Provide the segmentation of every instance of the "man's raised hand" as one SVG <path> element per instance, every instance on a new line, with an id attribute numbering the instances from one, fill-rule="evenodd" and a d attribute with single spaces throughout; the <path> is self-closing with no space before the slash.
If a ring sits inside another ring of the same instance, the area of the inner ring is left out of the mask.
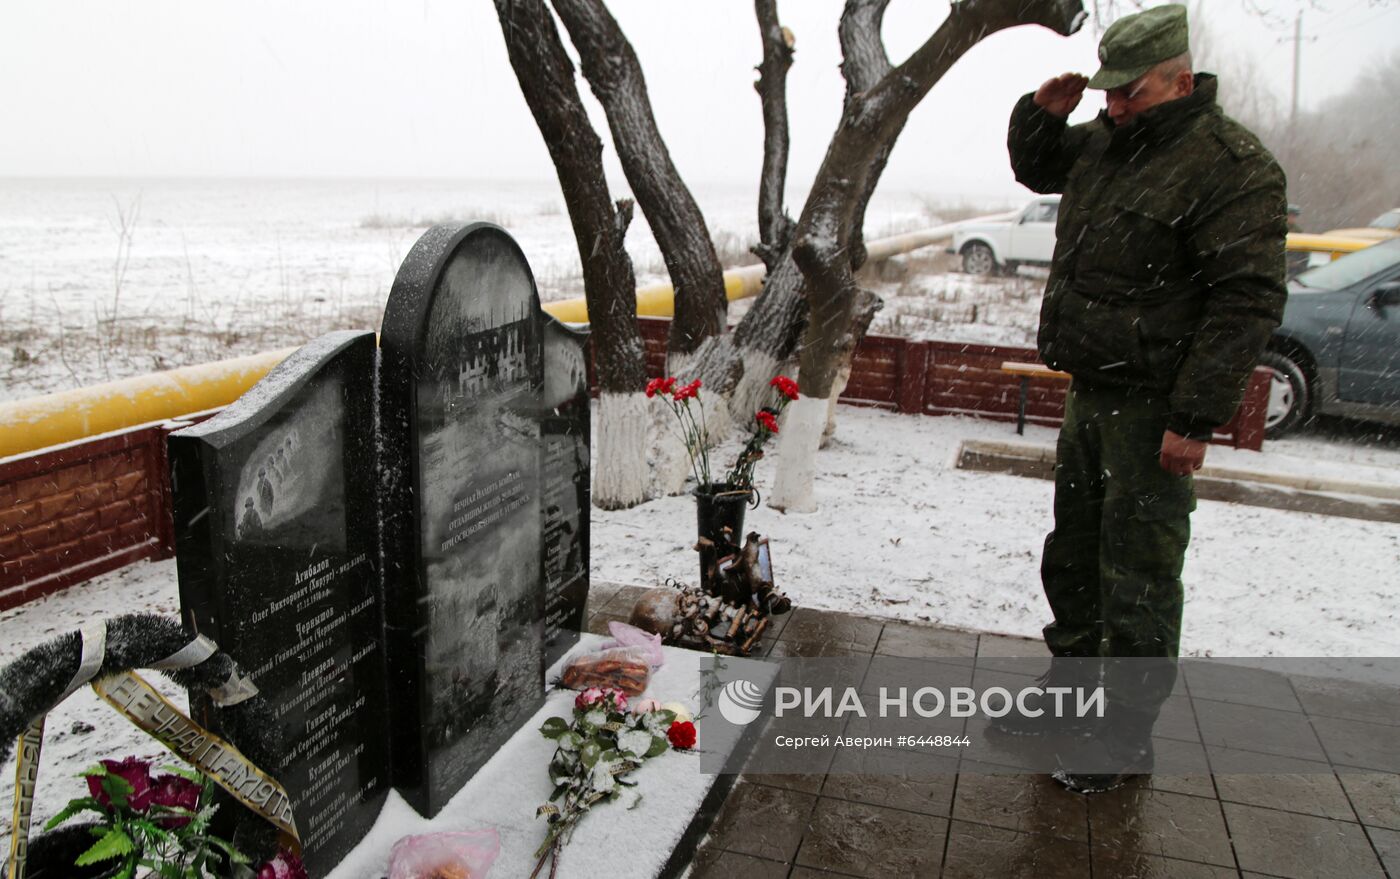
<path id="1" fill-rule="evenodd" d="M 1033 98 L 1034 103 L 1048 113 L 1063 118 L 1068 116 L 1078 105 L 1088 84 L 1088 78 L 1079 73 L 1066 73 L 1042 83 Z"/>

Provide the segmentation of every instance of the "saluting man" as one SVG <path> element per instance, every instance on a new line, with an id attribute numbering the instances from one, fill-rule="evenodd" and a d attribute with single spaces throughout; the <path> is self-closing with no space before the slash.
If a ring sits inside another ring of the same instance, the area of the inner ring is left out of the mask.
<path id="1" fill-rule="evenodd" d="M 1112 772 L 1058 772 L 1055 777 L 1075 791 L 1107 790 L 1152 767 L 1151 727 L 1175 680 L 1183 601 L 1181 575 L 1194 499 L 1192 474 L 1201 468 L 1212 431 L 1231 420 L 1285 303 L 1285 175 L 1255 135 L 1220 111 L 1215 76 L 1191 70 L 1186 7 L 1168 4 L 1120 19 L 1105 31 L 1099 47 L 1100 70 L 1091 78 L 1067 72 L 1020 99 L 1010 119 L 1008 146 L 1016 179 L 1038 193 L 1063 193 L 1053 262 L 1042 306 L 1037 349 L 1047 365 L 1073 375 L 1057 449 L 1054 527 L 1046 539 L 1040 574 L 1054 619 L 1043 632 L 1054 657 L 1154 657 L 1162 659 L 1145 675 L 1141 663 L 1107 661 L 1108 717 L 1099 732 Z M 1087 125 L 1066 125 L 1087 87 L 1105 91 L 1107 109 Z"/>

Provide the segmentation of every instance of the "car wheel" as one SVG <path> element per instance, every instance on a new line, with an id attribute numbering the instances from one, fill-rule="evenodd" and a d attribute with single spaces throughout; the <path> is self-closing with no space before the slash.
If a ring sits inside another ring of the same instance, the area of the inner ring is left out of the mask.
<path id="1" fill-rule="evenodd" d="M 1305 373 L 1298 363 L 1286 355 L 1275 351 L 1265 351 L 1260 363 L 1272 371 L 1269 399 L 1265 419 L 1265 437 L 1271 439 L 1276 439 L 1292 431 L 1306 420 L 1311 403 L 1310 390 Z"/>
<path id="2" fill-rule="evenodd" d="M 991 274 L 996 269 L 996 261 L 990 246 L 980 242 L 969 242 L 962 250 L 963 268 L 966 273 L 979 276 Z"/>

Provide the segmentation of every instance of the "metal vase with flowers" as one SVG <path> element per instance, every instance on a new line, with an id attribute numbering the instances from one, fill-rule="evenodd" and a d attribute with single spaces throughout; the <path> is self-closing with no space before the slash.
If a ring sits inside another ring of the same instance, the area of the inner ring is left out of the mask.
<path id="1" fill-rule="evenodd" d="M 712 477 L 708 455 L 710 441 L 700 394 L 701 382 L 698 378 L 682 386 L 676 377 L 660 377 L 649 381 L 646 390 L 647 397 L 660 397 L 676 416 L 686 447 L 696 485 L 694 492 L 697 506 L 697 547 L 700 557 L 701 586 L 707 594 L 718 594 L 716 587 L 718 565 L 724 558 L 737 554 L 743 541 L 745 510 L 751 506 L 757 507 L 758 493 L 753 481 L 755 465 L 763 456 L 763 447 L 779 430 L 779 418 L 786 405 L 799 397 L 796 382 L 785 376 L 777 376 L 769 382 L 776 396 L 772 404 L 762 407 L 755 413 L 752 430 L 738 457 L 720 481 Z"/>

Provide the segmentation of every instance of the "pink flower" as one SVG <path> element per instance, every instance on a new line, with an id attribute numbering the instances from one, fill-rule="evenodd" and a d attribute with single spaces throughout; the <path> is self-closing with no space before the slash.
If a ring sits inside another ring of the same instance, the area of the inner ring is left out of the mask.
<path id="1" fill-rule="evenodd" d="M 774 414 L 766 409 L 757 411 L 754 418 L 760 425 L 771 433 L 776 434 L 780 431 Z"/>
<path id="2" fill-rule="evenodd" d="M 799 398 L 798 387 L 797 383 L 788 377 L 779 375 L 773 378 L 770 382 L 770 386 L 775 388 L 790 401 L 794 401 Z"/>
<path id="3" fill-rule="evenodd" d="M 134 757 L 129 757 L 121 761 L 101 760 L 101 764 L 111 775 L 119 777 L 130 785 L 132 790 L 127 796 L 127 805 L 133 812 L 144 813 L 150 805 L 152 797 L 150 770 L 150 763 Z M 87 776 L 87 783 L 90 794 L 105 806 L 112 806 L 112 800 L 102 786 L 102 776 Z"/>
<path id="4" fill-rule="evenodd" d="M 605 695 L 611 699 L 616 710 L 622 712 L 627 711 L 628 705 L 628 700 L 626 695 L 623 691 L 613 688 L 609 688 L 605 691 Z"/>
<path id="5" fill-rule="evenodd" d="M 597 687 L 589 687 L 583 691 L 576 697 L 575 704 L 575 708 L 579 710 L 584 710 L 593 706 L 604 698 L 604 691 Z"/>
<path id="6" fill-rule="evenodd" d="M 308 873 L 300 858 L 294 853 L 288 850 L 284 850 L 260 867 L 256 875 L 256 879 L 309 879 Z"/>
<path id="7" fill-rule="evenodd" d="M 197 783 L 176 774 L 166 774 L 153 779 L 151 789 L 151 804 L 172 808 L 181 808 L 192 812 L 197 810 L 202 787 Z M 158 824 L 167 829 L 176 829 L 189 823 L 190 817 L 172 815 L 160 818 Z"/>
<path id="8" fill-rule="evenodd" d="M 641 700 L 633 705 L 632 711 L 637 714 L 644 714 L 654 712 L 661 709 L 661 705 L 658 700 L 650 698 Z"/>

